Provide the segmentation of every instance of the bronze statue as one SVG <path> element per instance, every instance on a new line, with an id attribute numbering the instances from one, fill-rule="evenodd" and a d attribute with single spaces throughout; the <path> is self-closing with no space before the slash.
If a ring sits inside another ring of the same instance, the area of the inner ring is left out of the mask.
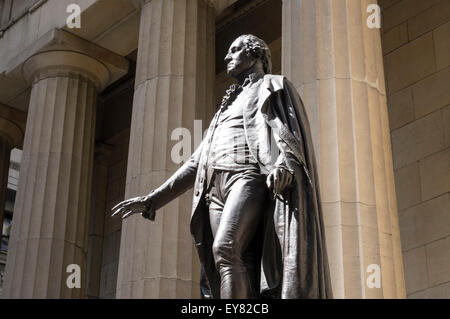
<path id="1" fill-rule="evenodd" d="M 212 120 L 207 135 L 189 160 L 180 168 L 161 186 L 146 196 L 126 200 L 113 208 L 113 215 L 127 216 L 138 213 L 147 219 L 154 220 L 155 211 L 194 186 L 193 207 L 191 221 L 191 230 L 202 266 L 201 292 L 203 297 L 222 298 L 332 298 L 321 208 L 316 165 L 308 119 L 302 102 L 292 83 L 282 76 L 271 75 L 271 57 L 269 48 L 264 41 L 252 35 L 242 35 L 233 42 L 225 58 L 228 74 L 237 80 L 237 84 L 232 85 L 224 97 L 220 108 Z"/>

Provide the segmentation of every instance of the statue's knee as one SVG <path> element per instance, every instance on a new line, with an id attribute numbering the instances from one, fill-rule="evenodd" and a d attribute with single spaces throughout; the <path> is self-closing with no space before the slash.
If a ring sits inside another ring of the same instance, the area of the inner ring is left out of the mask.
<path id="1" fill-rule="evenodd" d="M 234 242 L 231 240 L 229 241 L 215 240 L 212 247 L 214 260 L 216 265 L 218 269 L 225 266 L 232 265 L 234 260 L 238 257 L 238 253 L 236 251 Z"/>

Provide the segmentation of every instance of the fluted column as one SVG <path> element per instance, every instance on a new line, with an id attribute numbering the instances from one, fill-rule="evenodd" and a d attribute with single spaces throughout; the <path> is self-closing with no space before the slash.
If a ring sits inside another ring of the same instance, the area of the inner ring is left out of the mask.
<path id="1" fill-rule="evenodd" d="M 83 54 L 67 51 L 51 51 L 38 54 L 30 58 L 24 65 L 24 75 L 33 83 L 23 150 L 22 162 L 6 271 L 4 296 L 8 298 L 79 298 L 84 296 L 86 272 L 88 220 L 90 208 L 90 199 L 96 102 L 97 90 L 103 88 L 109 79 L 109 72 L 103 64 Z M 67 266 L 73 264 L 78 265 L 81 270 L 81 288 L 70 289 L 66 283 L 70 273 L 66 272 Z"/>
<path id="2" fill-rule="evenodd" d="M 303 97 L 311 124 L 320 171 L 320 183 L 333 290 L 335 298 L 405 298 L 405 290 L 393 171 L 380 34 L 379 29 L 369 29 L 366 24 L 369 14 L 365 11 L 372 0 L 283 0 L 283 73 L 292 80 Z M 381 286 L 377 289 L 373 269 L 371 265 L 378 265 L 381 270 Z"/>
<path id="3" fill-rule="evenodd" d="M 149 193 L 158 186 L 180 166 L 171 160 L 172 147 L 179 141 L 171 141 L 171 135 L 174 129 L 183 127 L 188 129 L 194 139 L 194 119 L 209 119 L 214 111 L 213 91 L 214 75 L 214 11 L 207 0 L 155 0 L 143 1 L 140 30 L 136 79 L 131 129 L 125 198 Z M 118 275 L 117 298 L 190 298 L 199 296 L 199 279 L 200 269 L 197 254 L 193 246 L 189 229 L 192 195 L 191 191 L 159 210 L 154 223 L 144 220 L 138 215 L 123 221 Z M 208 124 L 203 120 L 203 129 Z"/>

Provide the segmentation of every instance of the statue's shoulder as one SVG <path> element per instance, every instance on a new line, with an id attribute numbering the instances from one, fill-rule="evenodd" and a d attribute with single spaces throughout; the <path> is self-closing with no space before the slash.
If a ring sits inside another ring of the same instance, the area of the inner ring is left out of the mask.
<path id="1" fill-rule="evenodd" d="M 258 94 L 259 96 L 258 103 L 260 107 L 266 102 L 271 95 L 278 91 L 282 90 L 284 87 L 284 76 L 278 75 L 269 74 L 265 74 L 263 78 L 263 80 L 259 86 Z"/>
<path id="2" fill-rule="evenodd" d="M 275 92 L 283 89 L 291 84 L 290 82 L 286 77 L 282 75 L 267 74 L 264 76 L 264 80 L 263 85 L 272 92 Z"/>

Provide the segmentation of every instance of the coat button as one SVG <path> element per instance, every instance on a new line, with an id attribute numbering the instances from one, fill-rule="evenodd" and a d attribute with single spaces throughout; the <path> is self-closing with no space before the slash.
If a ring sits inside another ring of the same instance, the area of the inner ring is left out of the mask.
<path id="1" fill-rule="evenodd" d="M 202 178 L 201 176 L 200 183 L 203 184 L 204 180 L 203 176 Z"/>
<path id="2" fill-rule="evenodd" d="M 200 193 L 199 190 L 196 190 L 195 192 L 195 196 L 199 196 Z"/>

